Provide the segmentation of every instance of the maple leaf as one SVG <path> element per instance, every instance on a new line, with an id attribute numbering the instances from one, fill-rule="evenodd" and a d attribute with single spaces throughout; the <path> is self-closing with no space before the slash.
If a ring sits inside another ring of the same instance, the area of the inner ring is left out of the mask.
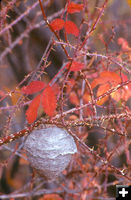
<path id="1" fill-rule="evenodd" d="M 76 36 L 76 38 L 79 34 L 79 30 L 75 23 L 74 23 L 71 21 L 66 21 L 64 27 L 67 34 L 72 34 Z"/>
<path id="2" fill-rule="evenodd" d="M 44 88 L 45 84 L 44 82 L 40 81 L 32 81 L 29 85 L 25 86 L 22 88 L 22 92 L 25 94 L 33 94 L 40 91 Z"/>
<path id="3" fill-rule="evenodd" d="M 83 8 L 83 4 L 77 4 L 73 2 L 72 2 L 70 3 L 69 3 L 67 8 L 67 12 L 71 14 L 76 12 L 80 12 Z"/>
<path id="4" fill-rule="evenodd" d="M 64 26 L 65 23 L 64 20 L 63 20 L 59 18 L 58 18 L 54 20 L 50 23 L 50 24 L 52 28 L 56 31 L 57 31 L 61 30 Z"/>
<path id="5" fill-rule="evenodd" d="M 79 71 L 83 69 L 84 68 L 84 64 L 80 62 L 73 61 L 72 63 L 68 62 L 70 63 L 67 63 L 65 67 L 68 69 L 69 67 L 70 69 L 68 70 L 73 71 Z M 70 67 L 70 65 L 71 65 L 71 66 Z"/>
<path id="6" fill-rule="evenodd" d="M 56 96 L 54 91 L 52 87 L 50 86 L 49 86 L 43 91 L 42 96 L 42 105 L 45 112 L 45 113 L 49 115 L 50 117 L 54 115 L 56 107 Z"/>
<path id="7" fill-rule="evenodd" d="M 41 94 L 37 96 L 32 100 L 32 101 L 29 106 L 29 107 L 26 112 L 26 118 L 29 124 L 30 123 L 31 124 L 32 123 L 36 120 L 37 116 L 38 109 L 40 104 Z"/>

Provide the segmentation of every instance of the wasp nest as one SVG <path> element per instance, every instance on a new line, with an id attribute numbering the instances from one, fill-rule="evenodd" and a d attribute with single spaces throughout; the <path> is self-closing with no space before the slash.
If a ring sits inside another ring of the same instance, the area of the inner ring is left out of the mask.
<path id="1" fill-rule="evenodd" d="M 45 177 L 49 180 L 55 179 L 68 165 L 71 159 L 72 155 L 73 154 L 77 152 L 77 148 L 75 142 L 73 138 L 65 129 L 56 127 L 57 126 L 46 126 L 36 130 L 33 130 L 27 138 L 25 142 L 24 148 L 27 152 L 27 156 L 31 166 L 37 170 L 37 172 Z"/>

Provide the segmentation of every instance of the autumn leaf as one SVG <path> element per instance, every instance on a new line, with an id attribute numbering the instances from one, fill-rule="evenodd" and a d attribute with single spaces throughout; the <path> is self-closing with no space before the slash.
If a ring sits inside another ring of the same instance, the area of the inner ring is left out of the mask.
<path id="1" fill-rule="evenodd" d="M 100 86 L 97 91 L 97 97 L 101 96 L 102 95 L 107 92 L 110 88 L 110 86 L 107 82 L 106 84 L 100 85 Z M 106 96 L 104 97 L 97 102 L 98 105 L 102 105 L 103 104 L 108 100 L 108 96 Z"/>
<path id="2" fill-rule="evenodd" d="M 83 8 L 83 4 L 77 4 L 73 2 L 72 2 L 70 3 L 69 3 L 67 8 L 67 12 L 71 14 L 73 13 L 80 12 Z"/>
<path id="3" fill-rule="evenodd" d="M 25 86 L 22 88 L 22 92 L 25 94 L 29 94 L 27 95 L 32 94 L 33 94 L 40 91 L 44 88 L 45 84 L 44 82 L 40 81 L 32 81 L 29 85 Z"/>
<path id="4" fill-rule="evenodd" d="M 70 69 L 68 70 L 73 71 L 79 71 L 83 69 L 84 68 L 84 64 L 80 62 L 73 61 L 72 63 L 68 62 L 70 63 L 67 63 L 65 67 L 68 69 L 70 67 Z M 70 66 L 70 65 L 71 65 L 72 66 Z"/>
<path id="5" fill-rule="evenodd" d="M 64 200 L 57 194 L 47 194 L 45 195 L 38 200 Z"/>
<path id="6" fill-rule="evenodd" d="M 125 41 L 125 39 L 120 37 L 119 39 L 118 37 L 118 41 L 117 41 L 119 45 L 121 45 L 122 50 L 128 55 L 129 59 L 130 62 L 131 60 L 131 48 L 128 43 L 126 39 Z"/>
<path id="7" fill-rule="evenodd" d="M 120 39 L 119 37 L 117 41 L 120 46 L 121 44 L 122 49 L 126 51 L 127 49 L 128 51 L 129 47 L 128 43 L 124 38 L 120 37 Z"/>
<path id="8" fill-rule="evenodd" d="M 80 102 L 77 95 L 73 90 L 70 94 L 69 98 L 71 103 L 78 106 Z"/>
<path id="9" fill-rule="evenodd" d="M 91 84 L 92 89 L 93 89 L 98 85 L 103 84 L 108 82 L 109 84 L 109 82 L 113 85 L 111 86 L 116 86 L 121 80 L 119 74 L 118 76 L 115 72 L 105 71 L 103 72 L 101 72 L 98 78 L 94 79 L 92 83 Z"/>
<path id="10" fill-rule="evenodd" d="M 11 98 L 13 106 L 14 105 L 15 105 L 21 96 L 21 93 L 19 88 L 17 88 L 15 93 L 12 93 Z"/>
<path id="11" fill-rule="evenodd" d="M 50 86 L 49 86 L 43 91 L 42 96 L 42 105 L 44 110 L 46 114 L 50 116 L 50 117 L 54 115 L 56 108 L 56 96 L 54 91 L 52 87 Z"/>
<path id="12" fill-rule="evenodd" d="M 4 89 L 9 93 L 7 94 L 12 94 L 10 96 L 12 103 L 12 105 L 15 105 L 21 96 L 21 90 L 18 88 L 15 90 L 16 91 L 11 93 L 11 90 L 8 88 L 4 87 Z"/>
<path id="13" fill-rule="evenodd" d="M 79 30 L 77 26 L 76 27 L 76 23 L 75 25 L 72 21 L 66 21 L 64 27 L 67 34 L 72 34 L 76 36 L 76 38 L 79 34 Z"/>
<path id="14" fill-rule="evenodd" d="M 52 28 L 56 31 L 57 31 L 61 30 L 64 26 L 65 23 L 64 20 L 58 18 L 54 20 L 50 23 L 50 24 Z"/>
<path id="15" fill-rule="evenodd" d="M 127 0 L 128 3 L 131 7 L 131 0 Z"/>
<path id="16" fill-rule="evenodd" d="M 105 71 L 100 73 L 99 77 L 98 77 L 92 81 L 91 86 L 93 90 L 96 86 L 99 86 L 97 92 L 97 97 L 98 97 L 103 94 L 107 92 L 107 91 L 113 87 L 115 87 L 122 82 L 124 82 L 128 80 L 127 76 L 123 74 L 121 74 L 121 77 L 117 74 L 115 72 Z M 121 88 L 116 91 L 111 93 L 110 95 L 114 100 L 119 101 L 121 99 L 127 101 L 128 99 L 131 95 L 131 84 L 128 84 L 128 85 Z M 109 96 L 105 96 L 107 97 L 104 97 L 96 103 L 99 105 L 102 105 L 107 99 L 108 101 Z"/>
<path id="17" fill-rule="evenodd" d="M 40 104 L 41 94 L 37 96 L 32 100 L 32 101 L 29 106 L 29 107 L 26 112 L 26 118 L 29 124 L 30 123 L 31 124 L 32 123 L 36 120 L 37 116 L 38 109 Z"/>

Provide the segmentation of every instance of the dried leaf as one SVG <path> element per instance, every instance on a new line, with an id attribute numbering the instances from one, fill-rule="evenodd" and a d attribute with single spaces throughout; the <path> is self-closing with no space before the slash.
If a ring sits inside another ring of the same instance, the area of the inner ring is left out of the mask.
<path id="1" fill-rule="evenodd" d="M 25 86 L 22 88 L 22 92 L 26 94 L 33 94 L 40 91 L 44 88 L 45 84 L 44 82 L 40 81 L 32 81 L 29 85 Z"/>
<path id="2" fill-rule="evenodd" d="M 54 20 L 50 23 L 50 24 L 52 28 L 56 31 L 57 31 L 61 30 L 64 26 L 65 23 L 64 20 L 58 18 Z"/>
<path id="3" fill-rule="evenodd" d="M 42 98 L 42 105 L 44 110 L 47 115 L 52 116 L 54 115 L 56 108 L 56 96 L 54 91 L 51 86 L 49 86 L 43 91 Z"/>
<path id="4" fill-rule="evenodd" d="M 77 4 L 73 2 L 72 2 L 70 3 L 69 3 L 67 8 L 67 12 L 71 14 L 73 13 L 80 12 L 83 8 L 83 4 Z"/>
<path id="5" fill-rule="evenodd" d="M 32 123 L 36 120 L 37 116 L 38 109 L 40 104 L 41 95 L 39 95 L 35 97 L 30 104 L 29 107 L 26 112 L 26 118 L 29 124 L 30 123 L 31 124 Z"/>
<path id="6" fill-rule="evenodd" d="M 72 21 L 67 21 L 66 20 L 65 25 L 64 27 L 67 34 L 72 34 L 76 36 L 76 38 L 79 34 L 79 30 L 77 26 L 76 27 L 76 23 L 75 25 Z"/>
<path id="7" fill-rule="evenodd" d="M 65 65 L 67 66 L 64 66 L 68 69 L 70 67 L 70 71 L 79 71 L 83 69 L 84 68 L 84 64 L 80 62 L 73 61 L 72 64 L 70 62 Z M 70 65 L 71 65 L 72 66 L 70 66 Z"/>

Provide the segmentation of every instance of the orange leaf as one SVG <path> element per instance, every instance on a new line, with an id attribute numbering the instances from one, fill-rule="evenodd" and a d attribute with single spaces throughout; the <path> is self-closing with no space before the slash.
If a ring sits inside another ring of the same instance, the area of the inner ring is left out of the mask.
<path id="1" fill-rule="evenodd" d="M 30 123 L 31 124 L 32 123 L 36 120 L 37 116 L 38 108 L 39 108 L 41 95 L 39 95 L 35 97 L 30 104 L 29 107 L 26 112 L 26 118 L 29 124 Z"/>
<path id="2" fill-rule="evenodd" d="M 64 27 L 67 34 L 72 34 L 76 36 L 76 38 L 79 34 L 79 30 L 77 26 L 76 27 L 76 23 L 75 25 L 72 21 L 67 21 L 66 20 L 65 25 Z"/>
<path id="3" fill-rule="evenodd" d="M 72 61 L 72 65 L 70 62 L 66 64 L 66 66 L 64 67 L 69 68 L 70 67 L 70 71 L 79 71 L 83 69 L 84 68 L 84 64 L 79 62 L 74 61 L 73 63 Z M 72 66 L 70 66 L 70 65 L 71 65 Z"/>
<path id="4" fill-rule="evenodd" d="M 69 98 L 71 103 L 75 105 L 79 105 L 80 102 L 75 92 L 73 90 L 70 94 Z"/>
<path id="5" fill-rule="evenodd" d="M 50 24 L 52 28 L 56 31 L 57 31 L 61 30 L 64 26 L 64 22 L 65 24 L 64 20 L 57 18 L 58 19 L 53 20 Z"/>
<path id="6" fill-rule="evenodd" d="M 121 82 L 121 78 L 120 77 L 117 73 L 108 71 L 103 71 L 105 72 L 101 72 L 100 77 L 105 79 L 107 81 L 111 81 L 109 82 L 115 81 L 113 82 L 120 83 Z"/>
<path id="7" fill-rule="evenodd" d="M 29 85 L 25 86 L 22 88 L 22 92 L 26 94 L 31 94 L 41 91 L 44 87 L 45 85 L 46 84 L 41 81 L 32 81 Z"/>
<path id="8" fill-rule="evenodd" d="M 51 86 L 49 86 L 43 91 L 42 98 L 42 105 L 45 112 L 47 114 L 50 116 L 53 116 L 56 108 L 56 98 L 55 93 Z"/>
<path id="9" fill-rule="evenodd" d="M 91 86 L 93 90 L 96 86 L 101 84 L 101 78 L 99 77 L 97 78 L 96 78 L 92 81 Z"/>
<path id="10" fill-rule="evenodd" d="M 106 71 L 100 73 L 99 77 L 98 77 L 92 81 L 91 85 L 92 89 L 99 85 L 99 87 L 97 93 L 97 97 L 105 93 L 111 88 L 116 86 L 122 82 L 124 82 L 128 80 L 128 78 L 125 74 L 121 74 L 121 76 L 120 76 L 114 72 Z M 116 91 L 111 93 L 111 96 L 114 100 L 119 101 L 121 99 L 127 101 L 128 99 L 131 95 L 131 84 L 128 84 L 128 85 Z M 99 106 L 100 105 L 103 104 L 108 98 L 108 96 L 107 96 L 98 101 Z"/>
<path id="11" fill-rule="evenodd" d="M 89 93 L 89 92 L 86 91 L 84 94 L 83 99 L 85 103 L 89 103 L 87 102 L 91 101 L 91 97 Z"/>
<path id="12" fill-rule="evenodd" d="M 44 195 L 44 197 L 41 197 L 40 200 L 63 200 L 59 195 L 55 194 L 48 194 Z"/>
<path id="13" fill-rule="evenodd" d="M 83 4 L 77 4 L 73 2 L 69 3 L 67 8 L 67 12 L 70 13 L 80 12 L 83 8 Z"/>
<path id="14" fill-rule="evenodd" d="M 11 93 L 11 95 L 10 96 L 12 103 L 12 105 L 15 105 L 21 96 L 21 92 L 19 88 L 16 89 L 14 93 L 13 93 L 10 92 L 12 91 L 8 88 L 4 87 L 4 88 L 8 93 L 9 94 Z M 1 91 L 0 90 L 0 92 L 1 92 Z"/>
<path id="15" fill-rule="evenodd" d="M 110 88 L 110 86 L 107 82 L 106 84 L 102 85 L 98 88 L 97 94 L 97 98 L 98 97 L 102 95 L 107 92 Z M 104 104 L 107 100 L 109 96 L 106 96 L 104 97 L 97 102 L 98 105 L 100 105 Z"/>
<path id="16" fill-rule="evenodd" d="M 127 0 L 128 3 L 131 7 L 131 0 Z"/>
<path id="17" fill-rule="evenodd" d="M 109 81 L 112 86 L 116 86 L 117 84 L 121 82 L 121 79 L 119 75 L 114 72 L 106 71 L 102 72 L 101 72 L 98 78 L 94 79 L 92 83 L 91 84 L 92 89 L 96 87 L 98 85 L 108 83 L 109 83 Z"/>

